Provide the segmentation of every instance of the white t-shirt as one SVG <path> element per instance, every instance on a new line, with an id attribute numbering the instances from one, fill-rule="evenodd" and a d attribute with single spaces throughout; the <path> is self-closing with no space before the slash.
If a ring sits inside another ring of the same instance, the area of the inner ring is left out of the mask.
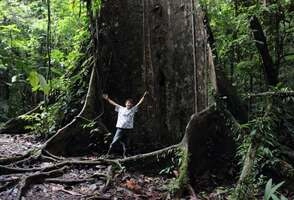
<path id="1" fill-rule="evenodd" d="M 138 109 L 137 105 L 129 109 L 125 108 L 127 107 L 120 106 L 116 106 L 115 109 L 116 112 L 118 112 L 118 117 L 116 125 L 117 128 L 132 129 L 133 127 L 134 120 L 134 116 Z"/>

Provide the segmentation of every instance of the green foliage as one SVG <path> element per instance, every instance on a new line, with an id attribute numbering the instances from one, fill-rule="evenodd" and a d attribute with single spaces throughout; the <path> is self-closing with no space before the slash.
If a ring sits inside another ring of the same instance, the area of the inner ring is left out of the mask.
<path id="1" fill-rule="evenodd" d="M 294 72 L 292 67 L 294 62 L 293 52 L 294 22 L 293 18 L 294 12 L 287 12 L 291 4 L 289 1 L 276 1 L 265 4 L 259 1 L 246 1 L 210 0 L 201 0 L 200 3 L 208 16 L 210 24 L 216 43 L 216 49 L 219 61 L 225 68 L 227 72 L 238 89 L 242 93 L 250 91 L 253 92 L 263 91 L 267 89 L 265 85 L 264 76 L 264 72 L 262 68 L 262 61 L 255 45 L 255 42 L 252 36 L 252 32 L 249 27 L 249 20 L 252 15 L 258 16 L 264 30 L 271 55 L 275 65 L 279 71 L 280 77 L 280 81 L 292 88 L 294 87 Z"/>
<path id="2" fill-rule="evenodd" d="M 82 124 L 82 128 L 87 129 L 93 129 L 95 127 L 96 123 L 95 121 L 89 121 L 88 123 Z"/>
<path id="3" fill-rule="evenodd" d="M 272 113 L 263 114 L 254 118 L 247 123 L 241 125 L 238 134 L 237 140 L 239 144 L 238 149 L 237 155 L 241 158 L 241 163 L 242 163 L 249 148 L 252 143 L 258 145 L 259 147 L 257 151 L 257 162 L 262 163 L 262 167 L 270 162 L 273 164 L 275 160 L 273 155 L 277 155 L 276 147 L 279 145 L 277 138 L 277 123 L 278 119 L 274 112 L 270 112 Z"/>
<path id="4" fill-rule="evenodd" d="M 271 179 L 269 180 L 268 181 L 266 185 L 265 190 L 265 191 L 264 195 L 263 200 L 287 200 L 287 198 L 282 195 L 281 195 L 279 199 L 277 196 L 277 191 L 284 183 L 284 181 L 279 183 L 280 184 L 274 185 L 272 183 L 272 179 Z"/>
<path id="5" fill-rule="evenodd" d="M 37 98 L 33 104 L 37 104 L 41 97 L 40 93 L 49 94 L 49 91 L 53 93 L 64 93 L 67 91 L 71 81 L 68 75 L 81 57 L 85 55 L 80 52 L 84 42 L 89 40 L 88 21 L 85 4 L 83 1 L 67 1 L 51 0 L 51 29 L 52 36 L 51 41 L 51 80 L 47 80 L 48 57 L 47 52 L 47 6 L 45 1 L 26 1 L 10 0 L 10 1 L 0 1 L 0 71 L 6 74 L 9 86 L 14 88 L 9 88 L 10 92 L 7 100 L 9 108 L 9 115 L 14 116 L 24 112 L 28 107 L 18 108 L 11 104 L 12 101 L 17 105 L 25 104 L 26 105 L 31 105 L 31 96 L 34 94 Z M 32 92 L 27 91 L 31 86 Z"/>
<path id="6" fill-rule="evenodd" d="M 47 83 L 47 82 L 44 77 L 44 76 L 35 71 L 31 71 L 29 74 L 28 80 L 32 88 L 32 91 L 36 91 L 39 90 L 44 92 L 44 94 L 48 95 L 49 93 L 49 89 L 50 89 L 48 84 Z"/>
<path id="7" fill-rule="evenodd" d="M 292 97 L 280 99 L 275 97 L 267 97 L 262 101 L 257 101 L 251 114 L 251 119 L 246 124 L 242 124 L 235 132 L 236 139 L 238 146 L 237 156 L 239 157 L 239 165 L 242 166 L 245 162 L 245 157 L 251 148 L 256 148 L 256 152 L 253 158 L 249 158 L 253 160 L 252 172 L 240 187 L 235 192 L 232 196 L 232 199 L 242 199 L 247 199 L 249 194 L 257 194 L 260 189 L 264 184 L 264 179 L 262 173 L 265 168 L 269 169 L 269 168 L 273 169 L 280 161 L 281 157 L 281 144 L 279 140 L 280 136 L 285 133 L 294 135 L 291 129 L 292 125 L 288 122 L 293 119 L 293 101 Z M 273 188 L 273 194 L 278 187 L 272 187 L 269 181 L 266 191 L 267 199 L 271 196 L 270 199 L 276 199 L 275 194 L 271 195 L 269 188 Z M 279 85 L 273 90 L 277 92 L 287 91 L 287 88 L 282 88 Z M 238 194 L 238 198 L 234 197 Z M 287 123 L 280 123 L 285 122 Z"/>
<path id="8" fill-rule="evenodd" d="M 94 17 L 95 15 L 101 8 L 101 0 L 93 0 L 92 3 L 92 10 Z"/>
<path id="9" fill-rule="evenodd" d="M 171 158 L 171 164 L 170 164 L 159 172 L 159 174 L 170 175 L 174 175 L 174 172 L 178 170 L 179 166 L 181 166 L 182 160 L 183 159 L 182 154 L 178 154 L 177 156 Z"/>
<path id="10" fill-rule="evenodd" d="M 264 2 L 258 1 L 252 1 L 202 0 L 200 2 L 208 17 L 216 43 L 216 51 L 218 55 L 218 62 L 223 66 L 239 93 L 268 91 L 268 87 L 265 82 L 263 65 L 249 26 L 249 18 L 254 15 L 258 17 L 266 36 L 269 52 L 278 71 L 280 84 L 271 90 L 276 91 L 283 91 L 285 87 L 289 89 L 294 88 L 293 54 L 294 20 L 293 22 L 294 13 L 288 11 L 291 4 L 290 1 L 268 1 Z M 252 175 L 245 180 L 244 188 L 238 188 L 244 191 L 244 199 L 248 198 L 247 190 L 252 194 L 256 194 L 263 184 L 257 181 L 263 169 L 267 167 L 274 167 L 281 158 L 280 144 L 278 139 L 283 134 L 293 137 L 294 133 L 293 118 L 293 101 L 290 97 L 281 99 L 270 98 L 265 98 L 250 100 L 246 99 L 250 108 L 250 117 L 248 123 L 233 127 L 234 136 L 238 144 L 237 155 L 239 159 L 239 165 L 242 166 L 246 155 L 252 145 L 257 147 L 256 158 L 253 164 Z M 273 108 L 267 108 L 271 104 Z"/>
<path id="11" fill-rule="evenodd" d="M 41 112 L 36 112 L 31 114 L 21 115 L 20 117 L 25 120 L 31 122 L 31 125 L 27 125 L 25 128 L 29 130 L 33 133 L 41 136 L 41 137 L 45 139 L 52 135 L 56 129 L 55 125 L 56 119 L 62 115 L 60 112 L 61 104 L 58 102 L 48 107 L 41 107 Z"/>

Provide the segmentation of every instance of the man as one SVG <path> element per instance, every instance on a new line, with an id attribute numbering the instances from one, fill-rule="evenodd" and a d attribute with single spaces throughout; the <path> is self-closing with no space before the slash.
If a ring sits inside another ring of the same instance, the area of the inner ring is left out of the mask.
<path id="1" fill-rule="evenodd" d="M 123 149 L 123 155 L 125 158 L 126 148 L 125 143 L 123 139 L 126 137 L 128 133 L 132 131 L 133 127 L 135 113 L 137 112 L 139 105 L 141 105 L 144 100 L 145 96 L 149 93 L 146 91 L 141 98 L 138 103 L 134 106 L 133 101 L 132 99 L 127 99 L 125 102 L 125 107 L 122 106 L 110 99 L 108 95 L 106 94 L 103 95 L 103 98 L 111 104 L 115 106 L 115 111 L 118 112 L 118 116 L 116 126 L 117 129 L 114 137 L 110 145 L 107 155 L 109 155 L 112 149 L 114 144 L 119 143 L 122 145 Z"/>

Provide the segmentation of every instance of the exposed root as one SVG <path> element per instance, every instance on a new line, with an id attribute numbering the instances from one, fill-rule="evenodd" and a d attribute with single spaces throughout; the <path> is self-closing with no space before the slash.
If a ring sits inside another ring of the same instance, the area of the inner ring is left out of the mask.
<path id="1" fill-rule="evenodd" d="M 29 157 L 25 159 L 9 164 L 15 166 L 16 166 L 29 163 L 40 160 L 41 156 L 41 152 L 39 150 L 37 153 L 33 154 Z"/>
<path id="2" fill-rule="evenodd" d="M 101 159 L 93 160 L 74 160 L 66 159 L 68 160 L 58 161 L 56 163 L 47 167 L 33 168 L 24 168 L 5 166 L 0 166 L 0 174 L 2 175 L 9 174 L 15 176 L 19 176 L 18 172 L 19 173 L 30 173 L 34 172 L 34 174 L 26 174 L 22 177 L 11 178 L 7 178 L 0 181 L 3 184 L 0 188 L 0 192 L 4 191 L 18 184 L 18 190 L 17 199 L 21 199 L 25 194 L 27 190 L 30 186 L 34 184 L 45 183 L 53 183 L 62 184 L 73 185 L 85 182 L 90 182 L 94 181 L 98 178 L 102 178 L 106 180 L 105 185 L 102 190 L 104 192 L 108 190 L 110 184 L 113 179 L 114 175 L 113 170 L 113 165 L 119 168 L 121 173 L 123 168 L 120 163 L 116 160 Z M 96 173 L 86 178 L 82 179 L 71 179 L 53 178 L 63 175 L 66 169 L 80 166 L 87 167 L 94 167 L 97 165 L 102 165 L 104 164 L 109 165 L 107 174 L 101 173 Z M 52 160 L 53 158 L 45 156 L 41 154 L 38 157 L 38 159 L 42 157 L 46 159 Z"/>
<path id="3" fill-rule="evenodd" d="M 183 143 L 178 143 L 180 144 L 173 145 L 159 150 L 143 154 L 140 154 L 133 156 L 121 159 L 116 159 L 116 161 L 124 165 L 129 165 L 133 163 L 138 161 L 139 160 L 148 160 L 159 161 L 160 156 L 161 157 L 165 157 L 167 155 L 165 154 L 170 154 L 177 150 L 184 145 L 181 144 Z"/>
<path id="4" fill-rule="evenodd" d="M 73 185 L 86 182 L 91 182 L 97 179 L 97 178 L 101 178 L 105 179 L 109 176 L 107 174 L 97 173 L 95 173 L 95 174 L 87 178 L 81 179 L 70 179 L 54 178 L 47 178 L 43 181 L 46 183 L 51 183 L 62 184 Z"/>
<path id="5" fill-rule="evenodd" d="M 16 181 L 20 179 L 18 178 L 9 178 L 5 179 L 1 179 L 0 182 L 1 184 L 7 182 Z"/>
<path id="6" fill-rule="evenodd" d="M 21 168 L 15 167 L 1 166 L 0 164 L 0 174 L 3 175 L 11 174 L 16 173 L 21 173 L 32 172 L 39 171 L 42 169 L 40 168 Z"/>
<path id="7" fill-rule="evenodd" d="M 25 159 L 16 162 L 12 165 L 18 164 L 22 164 L 26 162 L 42 159 L 55 162 L 51 165 L 46 167 L 25 168 L 6 166 L 0 166 L 0 174 L 3 175 L 8 174 L 18 176 L 22 173 L 30 173 L 16 178 L 8 178 L 2 181 L 3 185 L 0 187 L 0 191 L 4 191 L 16 185 L 17 185 L 18 189 L 17 197 L 16 199 L 20 200 L 24 196 L 29 187 L 34 184 L 47 183 L 55 183 L 60 184 L 73 185 L 85 182 L 92 182 L 99 178 L 103 178 L 105 181 L 105 186 L 101 189 L 101 193 L 105 193 L 109 188 L 111 184 L 118 175 L 122 172 L 124 168 L 122 165 L 126 165 L 127 166 L 139 160 L 146 160 L 154 162 L 158 161 L 170 154 L 183 145 L 179 144 L 175 145 L 149 153 L 137 155 L 122 159 L 113 159 L 115 160 L 107 159 L 86 160 L 76 159 L 67 159 L 59 160 L 60 158 L 53 155 L 48 156 L 41 153 L 37 154 L 31 155 Z M 74 179 L 54 178 L 63 175 L 66 169 L 71 168 L 82 166 L 85 167 L 94 167 L 97 165 L 110 165 L 107 169 L 107 174 L 96 173 L 91 176 L 81 179 Z M 114 170 L 118 168 L 120 170 L 116 173 L 114 173 Z"/>
<path id="8" fill-rule="evenodd" d="M 64 160 L 64 157 L 61 157 L 54 155 L 47 151 L 43 149 L 42 148 L 42 152 L 44 156 L 47 156 L 52 158 L 56 160 Z"/>
<path id="9" fill-rule="evenodd" d="M 79 179 L 66 179 L 52 178 L 48 178 L 43 181 L 46 183 L 53 183 L 60 184 L 73 185 L 82 183 L 87 182 L 91 182 L 95 180 L 95 178 Z"/>
<path id="10" fill-rule="evenodd" d="M 40 157 L 42 161 L 56 162 L 58 162 L 60 161 L 56 159 L 48 156 L 46 156 L 42 154 L 41 153 L 41 157 Z"/>
<path id="11" fill-rule="evenodd" d="M 9 165 L 9 164 L 17 162 L 25 159 L 30 157 L 32 152 L 30 151 L 25 154 L 20 156 L 9 157 L 7 158 L 1 158 L 0 161 L 0 165 Z"/>
<path id="12" fill-rule="evenodd" d="M 3 184 L 0 188 L 0 192 L 2 192 L 8 189 L 9 188 L 10 188 L 16 185 L 18 182 L 20 178 L 15 178 L 13 179 L 7 179 L 3 181 L 5 181 L 4 186 Z"/>
<path id="13" fill-rule="evenodd" d="M 109 166 L 108 169 L 107 178 L 105 186 L 102 188 L 102 193 L 105 193 L 108 189 L 111 181 L 113 177 L 113 173 L 112 166 Z"/>
<path id="14" fill-rule="evenodd" d="M 69 123 L 65 126 L 57 131 L 55 135 L 54 135 L 44 143 L 43 152 L 47 151 L 47 154 L 64 155 L 64 156 L 71 155 L 80 155 L 82 151 L 84 153 L 90 151 L 89 145 L 93 140 L 93 135 L 89 134 L 92 131 L 88 128 L 85 128 L 83 125 L 87 124 L 91 121 L 95 121 L 97 126 L 100 117 L 103 113 L 103 107 L 102 92 L 101 88 L 96 87 L 100 85 L 98 72 L 95 66 L 93 66 L 92 69 L 88 90 L 84 105 L 82 109 L 78 115 Z M 101 127 L 101 130 L 95 134 L 96 139 L 94 140 L 98 141 L 98 138 L 108 132 Z M 57 159 L 56 155 L 54 159 Z"/>
<path id="15" fill-rule="evenodd" d="M 63 167 L 64 166 L 69 165 L 67 166 L 74 165 L 97 165 L 105 163 L 113 163 L 117 164 L 117 162 L 109 160 L 98 160 L 90 161 L 70 160 L 66 160 L 68 161 L 63 161 L 56 164 L 51 165 L 51 166 L 40 168 L 23 168 L 15 167 L 1 166 L 0 164 L 0 174 L 4 175 L 6 174 L 19 173 L 34 172 L 39 171 L 46 172 Z"/>
<path id="16" fill-rule="evenodd" d="M 47 172 L 39 172 L 32 175 L 26 176 L 20 181 L 18 187 L 18 191 L 17 200 L 21 200 L 22 198 L 25 194 L 30 185 L 44 182 L 44 179 L 51 177 L 54 177 L 61 176 L 68 167 L 62 167 L 64 168 L 54 170 Z"/>
<path id="17" fill-rule="evenodd" d="M 111 200 L 111 198 L 109 197 L 99 196 L 95 195 L 86 199 L 89 200 Z"/>

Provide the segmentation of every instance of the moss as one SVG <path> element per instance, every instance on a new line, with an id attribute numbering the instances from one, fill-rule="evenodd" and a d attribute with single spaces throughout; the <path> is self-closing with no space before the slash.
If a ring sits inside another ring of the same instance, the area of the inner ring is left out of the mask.
<path id="1" fill-rule="evenodd" d="M 179 176 L 175 179 L 172 180 L 169 185 L 169 189 L 172 194 L 176 196 L 181 196 L 181 195 L 185 189 L 188 184 L 189 180 L 188 171 L 188 162 L 189 158 L 188 151 L 186 148 L 181 148 L 177 154 L 179 158 Z"/>

